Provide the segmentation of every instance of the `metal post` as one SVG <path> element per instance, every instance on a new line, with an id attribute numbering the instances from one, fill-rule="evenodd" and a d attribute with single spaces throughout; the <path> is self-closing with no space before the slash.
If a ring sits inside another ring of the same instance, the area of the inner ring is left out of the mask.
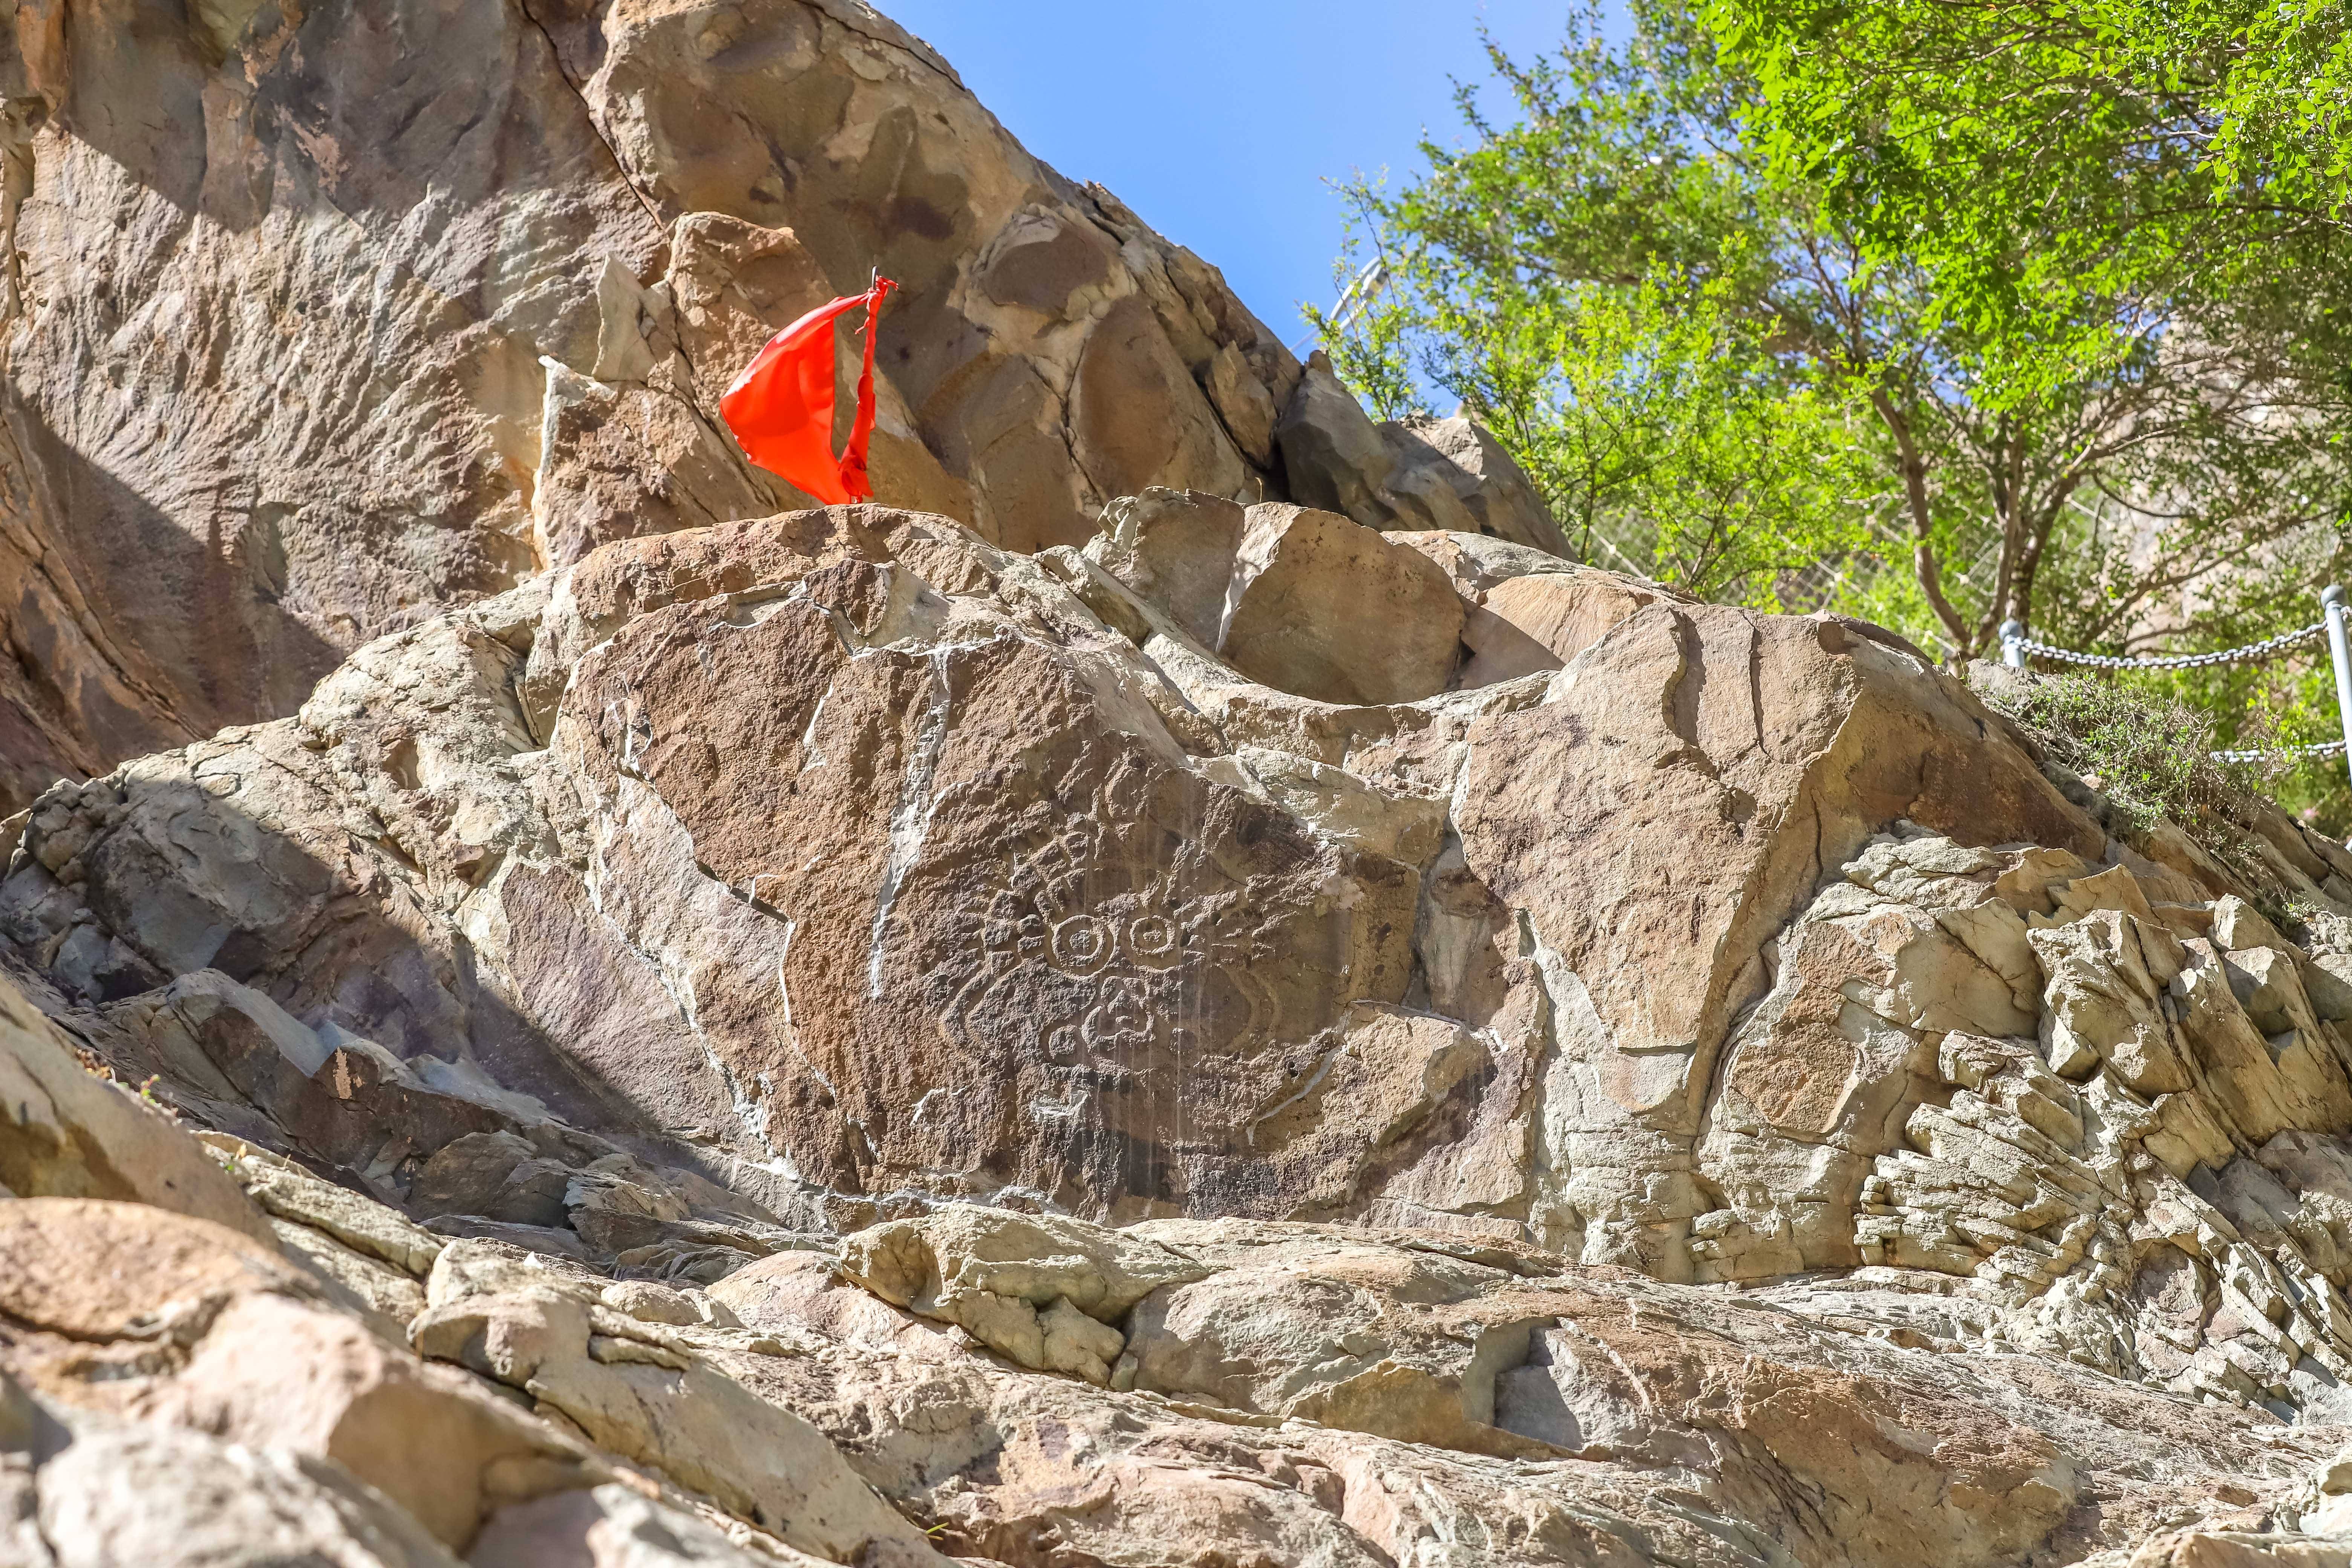
<path id="1" fill-rule="evenodd" d="M 2347 770 L 2352 770 L 2352 648 L 2347 648 L 2346 596 L 2341 585 L 2330 585 L 2323 592 L 2322 600 L 2327 628 L 2342 732 L 2347 743 L 2346 756 Z"/>
<path id="2" fill-rule="evenodd" d="M 2012 619 L 2002 622 L 2000 631 L 2002 646 L 2002 661 L 2007 667 L 2021 670 L 2026 668 L 2025 657 L 2021 645 L 2025 634 L 2025 626 L 2019 621 Z M 2347 720 L 2347 724 L 2352 724 L 2352 720 Z"/>

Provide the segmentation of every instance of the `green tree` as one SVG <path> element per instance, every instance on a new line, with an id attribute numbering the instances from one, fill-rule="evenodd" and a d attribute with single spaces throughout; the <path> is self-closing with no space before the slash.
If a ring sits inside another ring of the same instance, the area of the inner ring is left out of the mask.
<path id="1" fill-rule="evenodd" d="M 1869 264 L 1907 268 L 1920 276 L 1938 324 L 1979 346 L 1977 401 L 2002 412 L 2047 408 L 2076 389 L 2135 388 L 2127 461 L 2092 481 L 2100 515 L 2063 521 L 2042 552 L 2068 581 L 2021 600 L 2023 615 L 2056 640 L 2114 651 L 2181 650 L 2245 643 L 2314 619 L 2315 588 L 2346 570 L 2347 393 L 2352 393 L 2346 218 L 2352 206 L 2352 53 L 2344 5 L 2182 0 L 1880 0 L 1866 7 L 1810 0 L 1712 0 L 1706 16 L 1727 60 L 1753 84 L 1742 127 L 1777 179 L 1818 192 L 1821 208 Z M 2230 743 L 2331 738 L 2337 729 L 2324 657 L 2282 664 L 2168 676 L 2153 682 L 2204 709 Z M 2346 809 L 2341 765 L 2329 763 L 2271 783 Z M 2121 556 L 2080 535 L 2109 525 L 2130 543 Z M 2147 388 L 2161 378 L 2176 394 L 2149 406 Z"/>
<path id="2" fill-rule="evenodd" d="M 1532 310 L 1511 300 L 1492 310 L 1433 297 L 1422 321 L 1394 294 L 1373 305 L 1357 332 L 1334 335 L 1339 363 L 1387 416 L 1413 408 L 1412 381 L 1382 336 L 1431 330 L 1447 385 L 1486 416 L 1542 488 L 1570 538 L 1585 556 L 1703 595 L 1778 605 L 1782 590 L 1819 565 L 1869 543 L 1854 496 L 1868 481 L 1842 408 L 1804 388 L 1790 386 L 1751 319 L 1726 303 L 1724 284 L 1659 275 L 1628 287 L 1569 289 Z"/>
<path id="3" fill-rule="evenodd" d="M 1342 374 L 1392 411 L 1423 384 L 1455 395 L 1510 443 L 1592 556 L 1717 592 L 1822 595 L 1963 658 L 1986 653 L 2012 616 L 2051 639 L 2110 651 L 2273 629 L 2338 553 L 2347 396 L 2334 298 L 2311 287 L 2324 246 L 2274 216 L 2257 241 L 2211 226 L 2204 154 L 2143 133 L 2168 107 L 2125 104 L 2090 130 L 2053 132 L 2083 157 L 2121 146 L 2156 169 L 2125 195 L 2086 174 L 2057 205 L 2027 210 L 2032 179 L 2000 166 L 2027 139 L 2003 132 L 1966 155 L 1999 186 L 1990 205 L 1923 238 L 1921 226 L 1961 193 L 1932 132 L 1905 133 L 1908 173 L 1887 180 L 1886 116 L 1834 113 L 1839 87 L 1820 62 L 1830 37 L 1857 70 L 1890 60 L 1875 90 L 1899 97 L 1910 71 L 1971 79 L 1966 51 L 1908 54 L 1879 13 L 1933 6 L 1811 7 L 1811 31 L 1774 21 L 1765 0 L 1699 16 L 1667 0 L 1636 0 L 1630 40 L 1613 46 L 1588 10 L 1556 54 L 1528 62 L 1489 52 L 1515 113 L 1493 119 L 1464 90 L 1465 145 L 1423 144 L 1429 172 L 1393 191 L 1362 181 L 1349 188 L 1381 287 L 1320 325 Z"/>
<path id="4" fill-rule="evenodd" d="M 1427 384 L 1447 390 L 1503 436 L 1588 557 L 1702 594 L 1774 603 L 1869 543 L 1864 507 L 1871 470 L 1844 404 L 1791 377 L 1774 324 L 1753 310 L 1747 280 L 1753 214 L 1709 210 L 1747 195 L 1691 168 L 1683 141 L 1702 72 L 1638 72 L 1609 54 L 1589 14 L 1561 57 L 1522 65 L 1492 54 L 1527 117 L 1508 129 L 1488 124 L 1467 92 L 1460 100 L 1486 155 L 1461 157 L 1430 144 L 1433 175 L 1393 198 L 1368 182 L 1353 185 L 1361 243 L 1377 250 L 1339 316 L 1318 321 L 1337 369 L 1386 417 L 1417 411 Z M 1699 209 L 1662 224 L 1658 209 L 1677 201 Z"/>

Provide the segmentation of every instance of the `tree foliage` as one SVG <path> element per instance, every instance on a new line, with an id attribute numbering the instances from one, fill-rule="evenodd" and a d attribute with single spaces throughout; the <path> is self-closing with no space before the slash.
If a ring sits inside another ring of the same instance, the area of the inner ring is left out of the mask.
<path id="1" fill-rule="evenodd" d="M 2007 618 L 2073 647 L 2134 654 L 2241 643 L 2313 619 L 2317 587 L 2346 566 L 2347 433 L 2352 430 L 2352 257 L 2337 218 L 2352 174 L 2333 132 L 2351 70 L 2339 31 L 2227 5 L 2007 4 L 2002 1 L 1633 0 L 1630 36 L 1612 42 L 1597 9 L 1577 16 L 1558 51 L 1525 61 L 1489 46 L 1494 82 L 1458 89 L 1465 136 L 1423 143 L 1427 172 L 1393 188 L 1361 179 L 1349 187 L 1370 282 L 1319 324 L 1335 365 L 1390 414 L 1443 394 L 1495 426 L 1593 558 L 1722 596 L 1836 605 L 1891 624 L 1958 660 L 1988 653 Z M 2305 688 L 2239 673 L 2175 682 L 2233 742 L 2300 729 L 2314 710 Z M 2257 54 L 2264 27 L 2299 66 Z"/>
<path id="2" fill-rule="evenodd" d="M 1793 375 L 1775 321 L 1754 308 L 1762 253 L 1787 226 L 1766 185 L 1711 156 L 1703 141 L 1737 105 L 1719 92 L 1705 36 L 1685 28 L 1659 45 L 1689 56 L 1665 69 L 1609 51 L 1588 14 L 1559 56 L 1521 63 L 1489 50 L 1519 112 L 1514 124 L 1489 122 L 1469 91 L 1458 96 L 1476 144 L 1465 153 L 1427 142 L 1431 175 L 1394 195 L 1363 181 L 1351 188 L 1377 286 L 1344 321 L 1320 321 L 1335 365 L 1387 416 L 1414 410 L 1433 384 L 1470 407 L 1510 445 L 1589 557 L 1701 593 L 1773 602 L 1804 577 L 1868 544 L 1862 499 L 1870 475 L 1845 405 Z"/>

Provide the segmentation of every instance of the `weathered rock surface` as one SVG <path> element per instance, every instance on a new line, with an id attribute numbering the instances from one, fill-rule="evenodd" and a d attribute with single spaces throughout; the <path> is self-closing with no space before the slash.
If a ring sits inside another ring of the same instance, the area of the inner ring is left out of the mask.
<path id="1" fill-rule="evenodd" d="M 1339 514 L 1268 502 L 1251 509 L 1238 552 L 1218 649 L 1234 668 L 1259 682 L 1318 700 L 1360 705 L 1412 702 L 1443 691 L 1459 658 L 1463 607 L 1445 578 L 1425 558 Z"/>
<path id="2" fill-rule="evenodd" d="M 413 1521 L 331 1462 L 277 1447 L 257 1449 L 183 1428 L 112 1423 L 59 1414 L 51 1426 L 60 1449 L 24 1478 L 29 1511 L 8 1562 L 37 1568 L 110 1568 L 116 1564 L 193 1565 L 327 1563 L 348 1568 L 453 1568 L 457 1560 Z"/>
<path id="3" fill-rule="evenodd" d="M 1111 1390 L 1020 1371 L 906 1313 L 891 1333 L 844 1329 L 885 1303 L 812 1268 L 793 1268 L 794 1290 L 762 1290 L 747 1327 L 785 1352 L 711 1347 L 730 1373 L 835 1433 L 864 1473 L 956 1550 L 1005 1560 L 1191 1561 L 1212 1554 L 1320 1563 L 1392 1561 L 1960 1563 L 2078 1558 L 2203 1520 L 2210 1531 L 2268 1529 L 2272 1543 L 2328 1549 L 2322 1472 L 2341 1435 L 2276 1426 L 2266 1414 L 2195 1405 L 2056 1361 L 1967 1354 L 1899 1289 L 1797 1289 L 1752 1304 L 1710 1290 L 1575 1271 L 1554 1255 L 1433 1236 L 1257 1222 L 1154 1222 L 1127 1234 L 1188 1249 L 1208 1278 L 1159 1287 L 1129 1319 L 1134 1345 Z M 1483 1382 L 1482 1421 L 1445 1426 L 1464 1384 L 1436 1384 L 1435 1369 L 1470 1367 L 1478 1352 L 1457 1334 L 1470 1323 L 1515 1342 Z"/>
<path id="4" fill-rule="evenodd" d="M 921 1564 L 939 1561 L 920 1532 L 882 1503 L 820 1433 L 792 1411 L 763 1403 L 708 1364 L 694 1338 L 668 1331 L 701 1321 L 684 1298 L 654 1288 L 605 1286 L 584 1272 L 533 1268 L 531 1256 L 491 1242 L 453 1242 L 431 1274 L 427 1308 L 411 1321 L 407 1335 L 420 1354 L 456 1363 L 527 1396 L 609 1452 L 645 1464 L 792 1545 L 839 1561 Z"/>
<path id="5" fill-rule="evenodd" d="M 1005 1564 L 1010 1566 L 2352 1564 L 2352 853 L 2253 805 L 2236 847 L 2137 826 L 1901 638 L 1850 619 L 1753 615 L 1575 563 L 1523 474 L 1465 420 L 1375 426 L 1319 362 L 1299 367 L 1200 260 L 1024 154 L 927 47 L 851 0 L 294 8 L 70 0 L 17 7 L 0 54 L 0 1564 Z M 906 288 L 882 325 L 876 506 L 796 510 L 710 416 L 731 370 L 780 324 L 879 264 Z"/>
<path id="6" fill-rule="evenodd" d="M 8 1326 L 0 1368 L 46 1402 L 118 1419 L 133 1418 L 205 1433 L 253 1448 L 278 1447 L 333 1464 L 383 1495 L 446 1545 L 461 1548 L 499 1502 L 558 1488 L 593 1465 L 574 1445 L 444 1369 L 423 1364 L 334 1305 L 302 1272 L 224 1228 L 136 1205 L 30 1198 L 0 1207 L 0 1240 L 11 1267 L 0 1291 L 0 1317 Z"/>
<path id="7" fill-rule="evenodd" d="M 1313 514 L 1160 491 L 1121 506 L 1087 552 L 1006 552 L 947 520 L 865 506 L 637 539 L 362 650 L 290 720 L 237 730 L 42 797 L 0 886 L 7 963 L 106 1068 L 203 1132 L 213 1152 L 86 1072 L 25 1005 L 51 1105 L 118 1107 L 16 1115 L 7 1149 L 68 1150 L 143 1136 L 198 1162 L 181 1190 L 87 1189 L 88 1155 L 10 1155 L 58 1192 L 226 1209 L 247 1241 L 98 1243 L 193 1260 L 95 1289 L 35 1267 L 0 1310 L 0 1363 L 60 1419 L 142 1422 L 291 1455 L 247 1489 L 312 1532 L 380 1529 L 327 1500 L 341 1465 L 446 1550 L 717 1562 L 767 1542 L 838 1561 L 1418 1561 L 1988 1563 L 2241 1551 L 2324 1562 L 2352 1519 L 2315 1480 L 2352 1408 L 2352 991 L 2320 879 L 2293 939 L 2211 860 L 2109 839 L 2089 795 L 1922 656 L 1871 626 L 1698 605 L 1481 535 L 1360 535 L 1380 552 L 1312 556 L 1324 584 L 1255 601 L 1294 646 L 1351 647 L 1349 582 L 1407 568 L 1443 595 L 1417 700 L 1346 704 L 1251 678 L 1227 635 L 1293 532 Z M 1562 595 L 1522 630 L 1559 665 L 1465 689 L 1474 615 L 1518 583 Z M 153 1209 L 37 1199 L 0 1244 L 12 1264 Z M 295 1345 L 315 1373 L 297 1408 L 244 1391 L 259 1345 Z"/>
<path id="8" fill-rule="evenodd" d="M 983 1344 L 1028 1368 L 1076 1373 L 1097 1384 L 1106 1383 L 1127 1342 L 1114 1325 L 1159 1286 L 1197 1279 L 1205 1272 L 1183 1254 L 1139 1238 L 1053 1217 L 1031 1217 L 1002 1210 L 959 1205 L 922 1218 L 886 1222 L 851 1237 L 844 1251 L 843 1273 L 888 1303 L 958 1325 Z"/>
<path id="9" fill-rule="evenodd" d="M 1435 530 L 1496 538 L 1559 556 L 1570 554 L 1568 542 L 1523 471 L 1493 437 L 1465 417 L 1373 425 L 1318 350 L 1297 378 L 1282 417 L 1274 429 L 1293 497 L 1306 506 L 1339 512 L 1380 530 Z"/>
<path id="10" fill-rule="evenodd" d="M 1559 668 L 1601 638 L 1609 629 L 1649 604 L 1677 597 L 1665 590 L 1618 575 L 1572 564 L 1554 554 L 1477 534 L 1435 531 L 1394 533 L 1390 542 L 1419 551 L 1446 571 L 1465 604 L 1461 640 L 1467 653 L 1454 677 L 1454 685 L 1466 689 Z"/>
<path id="11" fill-rule="evenodd" d="M 1177 628 L 1202 649 L 1216 649 L 1223 639 L 1236 563 L 1249 516 L 1239 503 L 1198 492 L 1153 489 L 1114 503 L 1103 514 L 1101 531 L 1085 546 L 1085 554 L 1174 623 Z"/>
<path id="12" fill-rule="evenodd" d="M 478 1568 L 687 1568 L 690 1565 L 713 1565 L 717 1568 L 753 1568 L 772 1563 L 818 1561 L 770 1544 L 763 1551 L 731 1539 L 725 1531 L 686 1511 L 644 1497 L 621 1485 L 612 1485 L 560 1493 L 503 1510 L 483 1531 L 467 1560 Z"/>
<path id="13" fill-rule="evenodd" d="M 873 477 L 883 501 L 956 517 L 1011 549 L 1084 542 L 1105 502 L 1158 483 L 1254 500 L 1287 495 L 1276 421 L 1297 403 L 1300 365 L 1202 258 L 1163 239 L 1103 189 L 1076 185 L 1026 153 L 929 47 L 852 0 L 400 4 L 383 13 L 132 0 L 63 0 L 24 12 L 0 36 L 0 816 L 47 785 L 236 724 L 285 716 L 354 647 L 620 539 L 767 514 L 803 498 L 744 460 L 717 416 L 717 396 L 770 333 L 879 268 L 902 285 L 882 326 Z M 1333 382 L 1313 413 L 1370 440 L 1366 476 L 1326 453 L 1312 484 L 1350 486 L 1374 527 L 1451 527 L 1547 543 L 1548 517 L 1492 441 L 1463 422 L 1382 437 Z"/>
<path id="14" fill-rule="evenodd" d="M 223 1225 L 259 1239 L 268 1239 L 267 1225 L 197 1145 L 121 1089 L 87 1072 L 71 1042 L 16 985 L 0 976 L 0 1197 L 90 1197 L 140 1202 Z"/>

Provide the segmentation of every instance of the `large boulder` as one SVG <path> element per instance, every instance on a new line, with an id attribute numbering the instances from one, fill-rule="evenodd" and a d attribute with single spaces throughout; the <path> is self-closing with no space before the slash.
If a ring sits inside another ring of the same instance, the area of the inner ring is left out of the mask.
<path id="1" fill-rule="evenodd" d="M 1769 987 L 1768 950 L 1819 879 L 1905 819 L 1977 845 L 2028 840 L 2097 859 L 2106 844 L 2004 726 L 1916 653 L 1862 626 L 1655 600 L 1607 574 L 1534 572 L 1526 549 L 1466 534 L 1395 541 L 1341 518 L 1267 503 L 1235 546 L 1220 655 L 1173 623 L 1170 605 L 1203 616 L 1233 518 L 1213 500 L 1160 497 L 1120 512 L 1101 551 L 1021 557 L 942 520 L 859 507 L 621 542 L 532 587 L 373 645 L 322 687 L 298 720 L 242 731 L 44 797 L 0 892 L 0 930 L 90 1016 L 91 1036 L 195 1114 L 247 1140 L 278 1138 L 421 1218 L 706 1283 L 817 1226 L 873 1222 L 901 1190 L 972 1200 L 1028 1193 L 1089 1216 L 1223 1211 L 1457 1224 L 1680 1273 L 1705 1196 L 1692 1163 L 1729 1021 Z M 1561 669 L 1449 694 L 1469 594 L 1558 577 L 1610 604 Z"/>
<path id="2" fill-rule="evenodd" d="M 1658 585 L 1574 564 L 1559 556 L 1479 534 L 1430 531 L 1392 533 L 1390 541 L 1420 552 L 1446 571 L 1465 605 L 1462 637 L 1465 656 L 1453 683 L 1462 689 L 1483 687 L 1559 668 L 1600 639 L 1610 628 L 1651 603 L 1684 597 Z"/>
<path id="3" fill-rule="evenodd" d="M 1249 516 L 1240 504 L 1201 493 L 1152 489 L 1112 504 L 1102 516 L 1100 531 L 1085 546 L 1085 553 L 1140 598 L 1156 606 L 1201 648 L 1214 649 L 1223 639 L 1238 555 Z"/>
<path id="4" fill-rule="evenodd" d="M 1584 1256 L 1679 1274 L 1685 1268 L 1686 1225 L 1702 1208 L 1686 1154 L 1717 1081 L 1715 1064 L 1731 1021 L 1769 985 L 1768 947 L 1822 877 L 1860 852 L 1873 834 L 1898 820 L 1925 824 L 1972 846 L 2025 839 L 2097 857 L 2105 837 L 2044 776 L 2029 752 L 1965 690 L 1874 629 L 1828 617 L 1780 617 L 1660 603 L 1620 623 L 1555 677 L 1552 702 L 1484 721 L 1473 732 L 1455 819 L 1466 869 L 1515 917 L 1507 940 L 1529 942 L 1557 1031 L 1541 1131 L 1567 1179 L 1550 1244 L 1580 1235 Z"/>
<path id="5" fill-rule="evenodd" d="M 157 1568 L 257 1568 L 282 1563 L 332 1563 L 340 1568 L 458 1568 L 459 1559 L 403 1511 L 335 1464 L 294 1449 L 235 1443 L 200 1431 L 68 1416 L 56 1426 L 70 1440 L 37 1472 L 37 1498 L 21 1553 L 7 1560 L 32 1568 L 103 1568 L 134 1563 Z"/>
<path id="6" fill-rule="evenodd" d="M 1444 531 L 1493 538 L 1562 558 L 1571 553 L 1569 542 L 1528 479 L 1492 435 L 1464 416 L 1374 424 L 1318 351 L 1311 354 L 1274 430 L 1294 500 L 1304 505 L 1340 512 L 1381 531 Z"/>
<path id="7" fill-rule="evenodd" d="M 503 1504 L 576 1484 L 595 1471 L 593 1458 L 551 1429 L 383 1341 L 300 1270 L 226 1227 L 137 1204 L 33 1198 L 0 1205 L 0 1318 L 12 1325 L 0 1369 L 51 1404 L 119 1420 L 135 1417 L 264 1449 L 276 1447 L 335 1465 L 390 1500 L 446 1546 L 463 1551 L 486 1515 Z"/>
<path id="8" fill-rule="evenodd" d="M 1097 1384 L 1106 1383 L 1125 1342 L 1116 1325 L 1138 1302 L 1163 1284 L 1197 1279 L 1207 1271 L 1181 1254 L 1145 1240 L 1066 1220 L 1037 1218 L 972 1205 L 952 1205 L 924 1218 L 889 1222 L 850 1237 L 845 1249 L 842 1273 L 890 1304 L 961 1326 L 976 1340 L 1028 1368 L 1076 1373 Z"/>
<path id="9" fill-rule="evenodd" d="M 481 1242 L 455 1244 L 432 1277 L 429 1307 L 409 1327 L 409 1338 L 423 1356 L 457 1364 L 528 1395 L 607 1451 L 658 1470 L 793 1547 L 836 1561 L 877 1563 L 898 1568 L 939 1568 L 941 1560 L 919 1531 L 888 1507 L 850 1468 L 830 1440 L 798 1415 L 762 1401 L 711 1365 L 694 1342 L 668 1323 L 700 1315 L 667 1310 L 676 1302 L 639 1288 L 607 1286 L 584 1271 L 541 1268 L 530 1256 Z"/>
<path id="10" fill-rule="evenodd" d="M 1444 690 L 1459 660 L 1464 608 L 1443 573 L 1423 557 L 1337 513 L 1265 502 L 1249 510 L 1217 647 L 1233 668 L 1264 685 L 1336 704 L 1373 705 L 1416 701 Z"/>
<path id="11" fill-rule="evenodd" d="M 1136 1316 L 1118 1376 L 1121 1385 L 1265 1415 L 1306 1417 L 1330 1426 L 1443 1447 L 1526 1457 L 1549 1457 L 1544 1443 L 1520 1444 L 1496 1425 L 1496 1379 L 1528 1360 L 1530 1332 L 1547 1321 L 1546 1310 L 1498 1289 L 1511 1280 L 1507 1272 L 1457 1259 L 1404 1250 L 1339 1246 L 1311 1258 L 1223 1270 L 1202 1281 L 1156 1292 Z"/>
<path id="12" fill-rule="evenodd" d="M 0 1198 L 64 1197 L 113 1199 L 151 1205 L 229 1227 L 258 1240 L 269 1239 L 268 1225 L 205 1150 L 159 1110 L 87 1069 L 71 1042 L 13 983 L 0 976 Z"/>
<path id="13" fill-rule="evenodd" d="M 56 776 L 93 777 L 131 756 L 291 710 L 355 647 L 622 538 L 761 515 L 801 497 L 744 459 L 719 417 L 718 396 L 762 341 L 810 307 L 885 272 L 902 285 L 882 321 L 872 474 L 883 500 L 949 514 L 1018 550 L 1084 542 L 1105 502 L 1157 483 L 1252 499 L 1284 494 L 1275 427 L 1300 377 L 1298 363 L 1200 258 L 1161 237 L 1105 190 L 1073 184 L 1029 155 L 933 50 L 868 8 L 817 0 L 675 5 L 614 0 L 548 13 L 404 2 L 381 17 L 76 0 L 0 46 L 1 137 L 12 173 L 0 316 L 16 338 L 0 397 L 0 461 L 19 479 L 0 505 L 0 599 L 26 664 L 0 673 L 0 810 L 15 811 Z M 1489 443 L 1432 437 L 1420 486 L 1485 519 L 1521 515 L 1527 499 Z M 856 343 L 843 335 L 844 385 L 856 376 Z"/>
<path id="14" fill-rule="evenodd" d="M 1521 545 L 1557 557 L 1567 557 L 1573 549 L 1532 481 L 1492 432 L 1459 412 L 1451 417 L 1384 422 L 1380 427 L 1383 441 L 1398 458 L 1400 475 L 1390 482 L 1394 489 L 1428 498 L 1423 504 L 1438 527 Z M 1457 508 L 1467 524 L 1452 521 Z"/>

